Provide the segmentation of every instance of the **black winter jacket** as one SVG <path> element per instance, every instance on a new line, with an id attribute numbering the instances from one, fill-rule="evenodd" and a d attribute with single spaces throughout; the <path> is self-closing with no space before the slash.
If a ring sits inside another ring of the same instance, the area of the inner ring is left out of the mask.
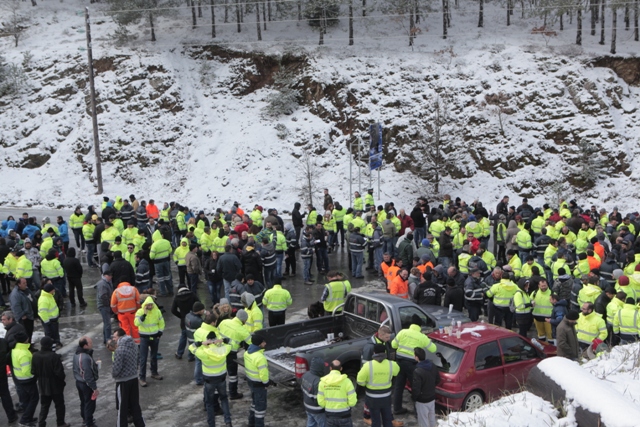
<path id="1" fill-rule="evenodd" d="M 127 282 L 134 286 L 136 282 L 136 275 L 131 263 L 121 258 L 118 258 L 113 261 L 110 266 L 110 269 L 113 274 L 112 281 L 114 287 L 123 282 Z"/>
<path id="2" fill-rule="evenodd" d="M 66 274 L 69 279 L 78 279 L 82 278 L 83 274 L 83 269 L 80 261 L 77 257 L 67 256 L 63 263 L 63 267 Z"/>
<path id="3" fill-rule="evenodd" d="M 172 314 L 180 319 L 180 328 L 185 330 L 185 317 L 193 308 L 195 302 L 199 301 L 198 297 L 187 287 L 181 287 L 178 291 L 173 301 L 171 311 Z"/>
<path id="4" fill-rule="evenodd" d="M 417 402 L 424 403 L 428 403 L 435 400 L 436 395 L 435 390 L 440 381 L 440 374 L 436 366 L 429 360 L 425 360 L 418 363 L 413 373 L 412 394 L 412 399 Z"/>
<path id="5" fill-rule="evenodd" d="M 65 372 L 60 355 L 50 350 L 41 350 L 33 354 L 32 365 L 32 372 L 37 378 L 39 391 L 40 395 L 51 396 L 64 393 L 65 381 Z"/>

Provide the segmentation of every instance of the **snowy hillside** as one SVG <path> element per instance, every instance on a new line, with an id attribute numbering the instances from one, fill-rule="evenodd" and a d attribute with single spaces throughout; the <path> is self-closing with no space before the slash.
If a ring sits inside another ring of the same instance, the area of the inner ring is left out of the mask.
<path id="1" fill-rule="evenodd" d="M 176 25 L 159 25 L 157 45 L 143 40 L 118 48 L 107 40 L 114 24 L 99 11 L 105 6 L 94 4 L 94 55 L 105 194 L 150 196 L 160 201 L 178 200 L 196 208 L 212 208 L 237 200 L 288 209 L 299 198 L 301 158 L 305 152 L 311 154 L 319 172 L 318 188 L 329 187 L 335 200 L 346 201 L 349 195 L 349 144 L 361 135 L 368 142 L 366 131 L 370 123 L 383 123 L 385 148 L 381 181 L 382 201 L 393 200 L 405 207 L 419 194 L 433 194 L 436 168 L 442 177 L 438 191 L 494 204 L 504 193 L 532 197 L 538 204 L 558 193 L 627 208 L 635 207 L 629 197 L 637 198 L 640 107 L 640 88 L 628 84 L 609 68 L 593 66 L 593 60 L 607 52 L 586 34 L 585 50 L 572 45 L 576 33 L 567 31 L 548 41 L 530 32 L 540 20 L 515 18 L 513 27 L 476 29 L 473 3 L 462 3 L 460 11 L 453 10 L 454 26 L 447 41 L 438 37 L 438 14 L 429 14 L 412 50 L 395 21 L 374 18 L 357 31 L 356 45 L 348 49 L 344 40 L 346 19 L 326 35 L 326 47 L 294 47 L 289 41 L 318 35 L 300 25 L 297 31 L 271 24 L 263 45 L 256 42 L 251 24 L 237 37 L 227 25 L 218 29 L 223 47 L 208 45 L 206 26 L 193 34 Z M 5 58 L 19 64 L 27 51 L 26 70 L 30 85 L 20 97 L 0 97 L 0 185 L 0 203 L 11 205 L 72 206 L 79 202 L 97 201 L 87 75 L 83 20 L 74 5 L 44 3 L 31 10 L 33 24 L 17 49 L 8 38 L 2 39 Z M 279 91 L 273 76 L 285 70 L 292 75 L 300 106 L 293 114 L 273 119 L 262 114 L 268 97 Z M 438 127 L 441 135 L 440 158 L 433 160 L 434 134 Z M 499 5 L 487 5 L 487 21 L 503 14 Z M 628 70 L 640 69 L 640 61 L 630 57 L 623 64 Z M 618 49 L 623 53 L 636 51 L 639 43 L 627 42 Z M 440 127 L 436 118 L 436 99 L 440 100 Z M 353 169 L 353 191 L 358 188 L 357 170 Z M 596 63 L 622 68 L 605 58 Z M 369 175 L 362 176 L 362 189 L 369 186 Z M 562 190 L 556 183 L 568 182 Z"/>

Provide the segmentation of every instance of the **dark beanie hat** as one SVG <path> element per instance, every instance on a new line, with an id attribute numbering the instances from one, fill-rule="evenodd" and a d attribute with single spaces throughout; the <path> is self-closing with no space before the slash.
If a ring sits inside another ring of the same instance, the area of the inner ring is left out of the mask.
<path id="1" fill-rule="evenodd" d="M 579 315 L 578 311 L 574 310 L 570 310 L 567 314 L 566 317 L 568 320 L 577 321 L 579 317 Z"/>
<path id="2" fill-rule="evenodd" d="M 47 336 L 46 336 L 42 338 L 40 342 L 41 346 L 41 350 L 51 350 L 53 346 L 54 342 L 53 339 Z"/>
<path id="3" fill-rule="evenodd" d="M 258 346 L 262 344 L 265 340 L 263 336 L 259 334 L 254 334 L 251 339 L 252 344 Z"/>
<path id="4" fill-rule="evenodd" d="M 386 348 L 384 344 L 374 344 L 373 351 L 374 354 L 381 354 L 386 353 Z"/>
<path id="5" fill-rule="evenodd" d="M 197 301 L 193 304 L 193 308 L 192 308 L 194 313 L 205 309 L 205 308 L 204 304 L 199 301 Z"/>
<path id="6" fill-rule="evenodd" d="M 565 275 L 567 274 L 565 269 L 563 268 L 559 268 L 558 271 L 558 275 L 561 276 Z"/>
<path id="7" fill-rule="evenodd" d="M 55 289 L 53 285 L 54 284 L 48 283 L 46 285 L 45 283 L 43 290 L 48 293 L 52 292 Z"/>

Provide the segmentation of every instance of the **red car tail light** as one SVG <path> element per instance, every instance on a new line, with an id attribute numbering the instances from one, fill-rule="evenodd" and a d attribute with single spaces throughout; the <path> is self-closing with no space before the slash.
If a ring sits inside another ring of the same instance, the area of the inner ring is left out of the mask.
<path id="1" fill-rule="evenodd" d="M 295 376 L 300 379 L 303 375 L 305 373 L 309 370 L 308 362 L 305 358 L 297 356 L 295 358 Z"/>

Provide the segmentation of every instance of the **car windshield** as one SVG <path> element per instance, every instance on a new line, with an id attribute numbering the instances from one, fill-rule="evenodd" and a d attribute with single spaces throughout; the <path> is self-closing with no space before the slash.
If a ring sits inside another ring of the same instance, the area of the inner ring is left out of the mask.
<path id="1" fill-rule="evenodd" d="M 447 373 L 456 373 L 460 366 L 465 352 L 461 349 L 432 338 L 432 342 L 436 345 L 437 349 L 436 353 L 427 352 L 427 359 L 433 362 L 440 371 Z"/>

